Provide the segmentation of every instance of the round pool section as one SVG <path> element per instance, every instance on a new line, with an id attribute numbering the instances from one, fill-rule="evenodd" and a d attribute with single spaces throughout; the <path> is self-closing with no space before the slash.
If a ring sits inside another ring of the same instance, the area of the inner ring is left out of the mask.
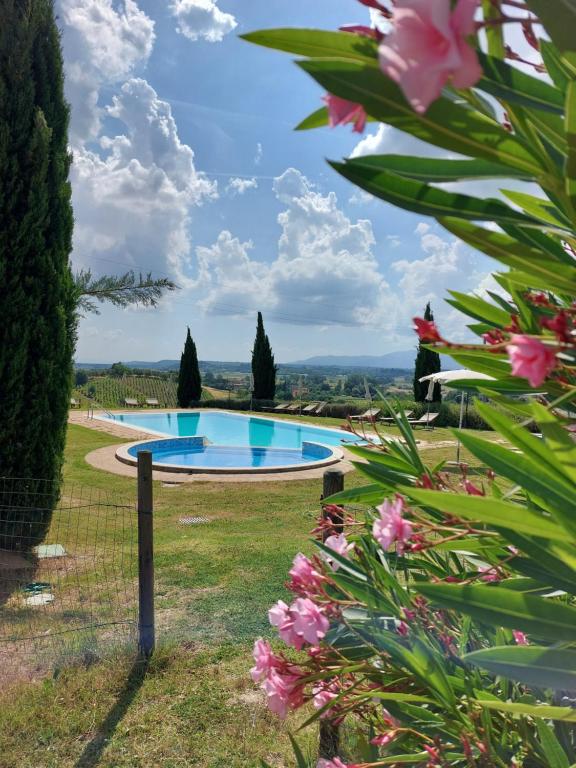
<path id="1" fill-rule="evenodd" d="M 153 469 L 166 472 L 195 473 L 259 473 L 293 471 L 321 467 L 335 463 L 342 458 L 342 452 L 337 448 L 316 443 L 303 442 L 301 448 L 281 448 L 213 445 L 208 442 L 205 437 L 195 437 L 173 438 L 143 441 L 120 447 L 116 452 L 117 459 L 127 464 L 136 465 L 138 451 L 151 451 L 152 457 Z"/>

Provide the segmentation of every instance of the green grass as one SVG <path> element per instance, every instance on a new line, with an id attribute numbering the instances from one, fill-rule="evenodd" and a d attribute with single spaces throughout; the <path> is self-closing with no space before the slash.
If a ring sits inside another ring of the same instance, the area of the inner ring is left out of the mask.
<path id="1" fill-rule="evenodd" d="M 255 636 L 270 635 L 266 612 L 272 603 L 287 596 L 283 583 L 295 552 L 312 550 L 307 536 L 318 510 L 322 481 L 316 480 L 249 483 L 191 483 L 170 487 L 155 482 L 155 536 L 156 604 L 160 646 L 146 674 L 134 666 L 134 652 L 103 653 L 96 663 L 63 669 L 57 677 L 34 683 L 20 683 L 2 695 L 0 710 L 0 768 L 87 768 L 98 765 L 107 768 L 163 767 L 168 768 L 246 768 L 259 765 L 260 757 L 275 766 L 293 765 L 287 732 L 309 713 L 301 713 L 284 725 L 266 711 L 262 697 L 249 679 L 251 645 Z M 119 442 L 108 435 L 72 425 L 69 431 L 64 473 L 66 482 L 132 499 L 135 495 L 135 480 L 93 469 L 83 459 L 90 450 Z M 177 518 L 188 515 L 210 517 L 209 525 L 181 526 Z M 422 439 L 440 441 L 453 439 L 447 429 L 421 433 Z M 300 738 L 310 756 L 314 753 L 316 728 L 311 728 Z M 346 475 L 346 488 L 364 483 L 360 473 Z M 304 420 L 329 426 L 342 420 L 309 417 Z M 447 448 L 429 449 L 427 459 L 434 463 Z M 96 547 L 104 542 L 104 533 L 99 532 Z"/>

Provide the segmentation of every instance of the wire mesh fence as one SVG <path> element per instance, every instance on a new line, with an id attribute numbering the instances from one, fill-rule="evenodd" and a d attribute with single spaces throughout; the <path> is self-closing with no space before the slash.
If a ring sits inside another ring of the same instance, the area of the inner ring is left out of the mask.
<path id="1" fill-rule="evenodd" d="M 118 498 L 117 494 L 77 485 L 65 485 L 59 490 L 49 481 L 11 478 L 0 480 L 0 682 L 35 676 L 62 665 L 98 657 L 101 652 L 136 640 L 138 617 L 138 582 L 137 513 L 135 501 Z"/>

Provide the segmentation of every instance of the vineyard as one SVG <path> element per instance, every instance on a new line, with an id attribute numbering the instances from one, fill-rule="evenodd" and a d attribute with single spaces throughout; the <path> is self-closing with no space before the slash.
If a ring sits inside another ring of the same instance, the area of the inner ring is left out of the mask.
<path id="1" fill-rule="evenodd" d="M 158 400 L 158 407 L 165 408 L 177 408 L 177 381 L 154 376 L 138 376 L 132 375 L 119 378 L 108 376 L 94 376 L 84 385 L 75 389 L 73 396 L 83 406 L 87 405 L 89 401 L 94 401 L 103 407 L 112 409 L 125 407 L 125 398 L 137 400 L 138 404 L 143 407 L 147 406 L 146 400 Z M 202 400 L 211 400 L 214 396 L 204 388 L 202 395 Z"/>

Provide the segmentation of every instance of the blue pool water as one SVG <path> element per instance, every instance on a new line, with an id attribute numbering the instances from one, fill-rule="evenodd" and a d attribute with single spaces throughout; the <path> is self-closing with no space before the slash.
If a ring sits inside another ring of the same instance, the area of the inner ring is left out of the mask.
<path id="1" fill-rule="evenodd" d="M 304 442 L 313 442 L 333 446 L 339 446 L 344 442 L 356 441 L 353 435 L 337 430 L 326 429 L 307 424 L 298 424 L 272 419 L 209 411 L 195 412 L 155 413 L 139 413 L 113 414 L 113 420 L 128 426 L 168 437 L 180 437 L 205 436 L 209 443 L 221 446 L 301 449 Z"/>
<path id="2" fill-rule="evenodd" d="M 136 458 L 139 450 L 151 450 L 154 464 L 167 464 L 195 468 L 247 468 L 293 466 L 307 464 L 327 458 L 331 455 L 331 449 L 316 445 L 306 445 L 301 449 L 233 447 L 206 445 L 182 438 L 171 440 L 150 441 L 130 448 L 127 453 Z"/>

